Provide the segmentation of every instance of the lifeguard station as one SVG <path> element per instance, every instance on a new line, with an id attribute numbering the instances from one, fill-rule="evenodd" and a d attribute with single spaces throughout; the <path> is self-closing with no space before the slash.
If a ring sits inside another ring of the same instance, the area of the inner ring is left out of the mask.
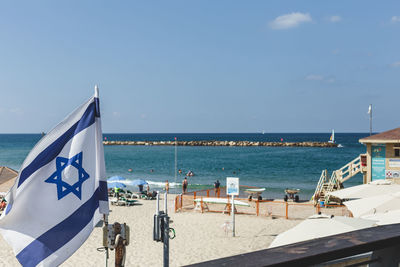
<path id="1" fill-rule="evenodd" d="M 366 154 L 362 154 L 341 168 L 333 172 L 329 179 L 327 175 L 327 170 L 322 171 L 321 176 L 313 196 L 314 203 L 316 204 L 320 201 L 326 201 L 324 202 L 334 201 L 328 193 L 343 188 L 343 183 L 360 172 L 363 174 L 363 183 L 365 184 L 374 181 L 384 179 L 390 180 L 394 183 L 400 184 L 400 128 L 396 128 L 388 131 L 366 137 L 359 140 L 360 143 L 365 144 L 367 149 Z"/>

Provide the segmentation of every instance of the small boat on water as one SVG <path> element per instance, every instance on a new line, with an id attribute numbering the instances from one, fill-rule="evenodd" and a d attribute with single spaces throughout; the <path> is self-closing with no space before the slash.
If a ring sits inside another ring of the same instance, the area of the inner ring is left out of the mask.
<path id="1" fill-rule="evenodd" d="M 189 170 L 186 175 L 186 176 L 191 177 L 195 175 L 193 171 Z"/>
<path id="2" fill-rule="evenodd" d="M 335 134 L 334 129 L 332 129 L 332 133 L 329 141 L 327 142 L 330 143 L 335 143 Z"/>
<path id="3" fill-rule="evenodd" d="M 332 133 L 330 137 L 330 141 L 329 139 L 328 143 L 335 143 L 335 134 L 334 129 L 332 129 Z M 342 148 L 340 147 L 344 147 L 340 144 L 339 143 L 337 147 Z"/>

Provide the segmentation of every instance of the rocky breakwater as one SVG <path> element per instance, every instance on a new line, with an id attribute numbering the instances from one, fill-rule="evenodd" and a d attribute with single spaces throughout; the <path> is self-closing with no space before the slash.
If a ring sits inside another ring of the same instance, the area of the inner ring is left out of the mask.
<path id="1" fill-rule="evenodd" d="M 177 146 L 236 146 L 247 147 L 256 146 L 279 147 L 337 147 L 337 144 L 333 143 L 323 142 L 313 142 L 309 141 L 303 142 L 265 142 L 243 141 L 177 141 Z M 103 141 L 103 145 L 121 145 L 154 146 L 174 146 L 176 141 Z"/>

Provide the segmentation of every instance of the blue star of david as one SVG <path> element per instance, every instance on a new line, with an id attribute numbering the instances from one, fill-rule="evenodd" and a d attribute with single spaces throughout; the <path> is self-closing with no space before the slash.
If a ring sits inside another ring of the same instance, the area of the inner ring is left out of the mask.
<path id="1" fill-rule="evenodd" d="M 81 195 L 82 183 L 90 177 L 88 173 L 83 169 L 82 164 L 83 156 L 83 152 L 81 152 L 71 158 L 57 157 L 56 160 L 56 170 L 50 177 L 45 180 L 46 183 L 53 183 L 57 185 L 57 191 L 58 201 L 64 197 L 70 193 L 75 194 L 81 200 Z M 72 185 L 69 184 L 62 180 L 62 173 L 65 168 L 70 165 L 74 167 L 78 170 L 78 181 Z"/>

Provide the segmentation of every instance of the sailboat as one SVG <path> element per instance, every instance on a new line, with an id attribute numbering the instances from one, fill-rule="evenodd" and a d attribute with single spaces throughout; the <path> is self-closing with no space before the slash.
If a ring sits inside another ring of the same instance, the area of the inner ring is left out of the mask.
<path id="1" fill-rule="evenodd" d="M 335 136 L 334 129 L 332 129 L 332 133 L 329 141 L 327 142 L 331 143 L 335 143 Z"/>
<path id="2" fill-rule="evenodd" d="M 335 134 L 334 129 L 332 129 L 332 133 L 329 141 L 327 142 L 330 143 L 335 143 Z M 337 147 L 344 147 L 340 144 L 339 143 Z"/>

